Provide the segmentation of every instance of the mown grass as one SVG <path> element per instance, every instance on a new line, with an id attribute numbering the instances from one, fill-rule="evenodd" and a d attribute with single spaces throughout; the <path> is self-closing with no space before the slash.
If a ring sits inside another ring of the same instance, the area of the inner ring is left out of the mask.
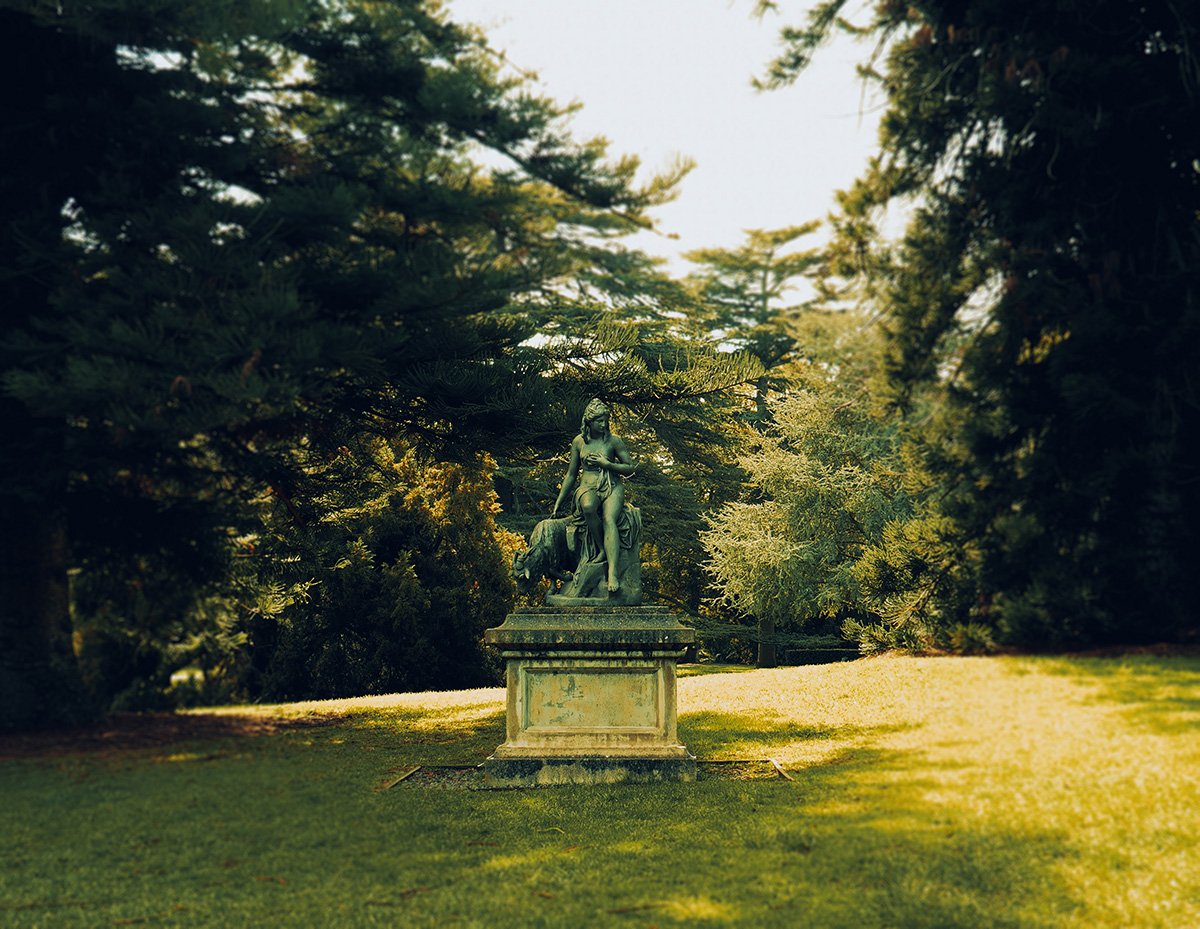
<path id="1" fill-rule="evenodd" d="M 0 762 L 0 925 L 18 927 L 179 926 L 752 927 L 1198 927 L 1200 912 L 1200 659 L 1131 657 L 1085 660 L 1041 658 L 881 659 L 823 666 L 691 676 L 680 681 L 681 737 L 702 760 L 773 757 L 795 778 L 493 792 L 383 787 L 405 765 L 471 764 L 482 759 L 503 738 L 502 692 L 492 690 L 238 710 L 278 717 L 340 713 L 329 725 L 130 751 L 60 755 Z"/>

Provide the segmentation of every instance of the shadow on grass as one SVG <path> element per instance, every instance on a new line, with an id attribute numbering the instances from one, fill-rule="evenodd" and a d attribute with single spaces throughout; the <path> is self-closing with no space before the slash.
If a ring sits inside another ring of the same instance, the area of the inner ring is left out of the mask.
<path id="1" fill-rule="evenodd" d="M 988 817 L 970 816 L 930 799 L 935 788 L 928 763 L 918 755 L 867 748 L 845 753 L 832 763 L 792 771 L 795 781 L 713 781 L 690 785 L 574 788 L 529 792 L 505 799 L 486 797 L 485 806 L 497 852 L 476 866 L 469 882 L 494 887 L 534 887 L 544 909 L 555 914 L 546 924 L 622 925 L 615 917 L 641 914 L 656 925 L 868 927 L 1043 929 L 1059 925 L 1078 904 L 1057 876 L 1059 863 L 1079 856 L 1066 838 L 1051 831 L 1016 827 L 1000 810 Z M 607 892 L 587 899 L 579 878 L 601 884 Z M 604 917 L 588 919 L 583 906 L 600 903 Z"/>
<path id="2" fill-rule="evenodd" d="M 96 725 L 68 729 L 37 732 L 0 734 L 0 759 L 50 757 L 65 755 L 118 755 L 130 752 L 173 749 L 198 743 L 243 739 L 327 725 L 329 720 L 314 717 L 286 718 L 247 714 L 179 714 L 167 712 L 116 713 Z"/>
<path id="3" fill-rule="evenodd" d="M 25 925 L 44 925 L 49 911 L 66 927 L 126 924 L 160 918 L 165 899 L 184 910 L 188 925 L 367 925 L 520 927 L 731 926 L 760 929 L 903 927 L 907 929 L 1046 929 L 1063 924 L 1078 905 L 1062 882 L 1062 863 L 1081 854 L 1062 834 L 1014 823 L 1005 811 L 947 800 L 942 768 L 918 752 L 891 751 L 870 743 L 887 728 L 805 728 L 770 717 L 701 712 L 683 717 L 684 738 L 722 749 L 742 741 L 766 746 L 806 739 L 850 742 L 824 764 L 789 770 L 795 781 L 714 780 L 690 784 L 620 785 L 503 792 L 375 789 L 390 766 L 478 760 L 503 739 L 503 715 L 492 703 L 438 710 L 391 709 L 347 714 L 320 726 L 246 741 L 247 752 L 202 765 L 141 764 L 101 771 L 79 785 L 51 766 L 12 766 L 7 783 L 17 794 L 8 822 L 12 848 L 0 877 L 0 899 L 31 914 Z M 79 912 L 66 919 L 62 900 Z"/>
<path id="4" fill-rule="evenodd" d="M 748 751 L 755 757 L 762 757 L 764 753 L 761 749 L 771 749 L 803 742 L 858 738 L 868 731 L 880 734 L 897 731 L 900 727 L 872 727 L 869 731 L 859 727 L 837 726 L 802 726 L 794 721 L 771 716 L 706 711 L 682 714 L 679 719 L 679 737 L 699 759 L 714 755 L 725 755 L 734 751 Z"/>
<path id="5" fill-rule="evenodd" d="M 75 757 L 94 760 L 133 760 L 189 752 L 198 757 L 211 757 L 250 748 L 251 743 L 308 746 L 324 745 L 358 746 L 371 751 L 384 750 L 412 757 L 413 763 L 443 764 L 476 763 L 504 739 L 504 711 L 490 703 L 442 710 L 390 708 L 314 714 L 294 717 L 228 713 L 117 713 L 100 725 L 47 732 L 0 734 L 0 760 Z"/>
<path id="6" fill-rule="evenodd" d="M 404 763 L 436 765 L 476 764 L 492 752 L 505 738 L 505 711 L 491 703 L 472 706 L 453 707 L 441 710 L 393 708 L 354 712 L 332 719 L 322 732 L 311 734 L 293 733 L 291 738 L 309 742 L 323 738 L 395 755 Z"/>
<path id="7" fill-rule="evenodd" d="M 1099 700 L 1124 706 L 1132 720 L 1162 734 L 1180 734 L 1194 732 L 1200 727 L 1200 657 L 1132 655 L 1109 658 L 1069 658 L 1033 659 L 1039 669 L 1066 676 L 1084 685 L 1099 685 Z"/>

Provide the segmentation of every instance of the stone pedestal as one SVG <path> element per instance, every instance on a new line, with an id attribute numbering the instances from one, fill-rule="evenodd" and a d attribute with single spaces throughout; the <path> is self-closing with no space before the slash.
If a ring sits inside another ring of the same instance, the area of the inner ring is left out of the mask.
<path id="1" fill-rule="evenodd" d="M 548 606 L 511 613 L 502 625 L 485 631 L 485 641 L 499 648 L 507 663 L 507 739 L 484 764 L 485 782 L 492 786 L 529 786 L 570 783 L 602 783 L 694 780 L 696 760 L 678 740 L 675 665 L 687 646 L 694 641 L 694 631 L 679 624 L 667 608 L 652 606 Z"/>

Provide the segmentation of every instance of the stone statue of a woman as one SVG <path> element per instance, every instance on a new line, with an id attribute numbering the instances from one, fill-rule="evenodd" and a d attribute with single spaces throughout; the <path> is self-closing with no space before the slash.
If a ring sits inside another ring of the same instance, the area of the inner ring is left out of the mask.
<path id="1" fill-rule="evenodd" d="M 610 431 L 610 410 L 600 399 L 594 399 L 587 405 L 582 418 L 580 433 L 573 438 L 570 448 L 570 462 L 552 515 L 560 515 L 564 502 L 573 494 L 573 515 L 582 518 L 588 534 L 586 560 L 596 561 L 595 556 L 602 552 L 607 562 L 607 590 L 611 596 L 620 590 L 618 566 L 621 543 L 619 526 L 625 505 L 624 479 L 635 470 L 623 440 Z"/>
<path id="2" fill-rule="evenodd" d="M 532 589 L 543 575 L 554 582 L 546 600 L 550 604 L 610 602 L 628 605 L 641 603 L 640 537 L 641 512 L 625 500 L 625 481 L 636 469 L 623 440 L 610 431 L 610 408 L 600 399 L 592 399 L 583 413 L 580 431 L 571 441 L 569 464 L 550 518 L 538 523 L 531 535 L 528 550 L 514 556 L 513 575 L 522 590 Z"/>

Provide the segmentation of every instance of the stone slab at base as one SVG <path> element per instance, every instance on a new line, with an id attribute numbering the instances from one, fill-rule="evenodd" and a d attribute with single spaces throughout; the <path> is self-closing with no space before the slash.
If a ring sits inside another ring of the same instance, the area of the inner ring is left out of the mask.
<path id="1" fill-rule="evenodd" d="M 485 641 L 497 647 L 506 661 L 507 697 L 506 740 L 484 764 L 485 783 L 491 786 L 535 786 L 551 784 L 641 782 L 695 779 L 695 759 L 678 740 L 675 663 L 694 639 L 694 631 L 681 625 L 667 608 L 650 606 L 564 606 L 534 608 L 510 614 L 503 625 L 486 631 Z"/>
<path id="2" fill-rule="evenodd" d="M 485 785 L 493 788 L 516 787 L 530 787 L 577 784 L 654 783 L 692 781 L 696 780 L 696 762 L 693 755 L 681 758 L 629 758 L 598 756 L 532 758 L 505 758 L 489 757 L 483 764 Z"/>

